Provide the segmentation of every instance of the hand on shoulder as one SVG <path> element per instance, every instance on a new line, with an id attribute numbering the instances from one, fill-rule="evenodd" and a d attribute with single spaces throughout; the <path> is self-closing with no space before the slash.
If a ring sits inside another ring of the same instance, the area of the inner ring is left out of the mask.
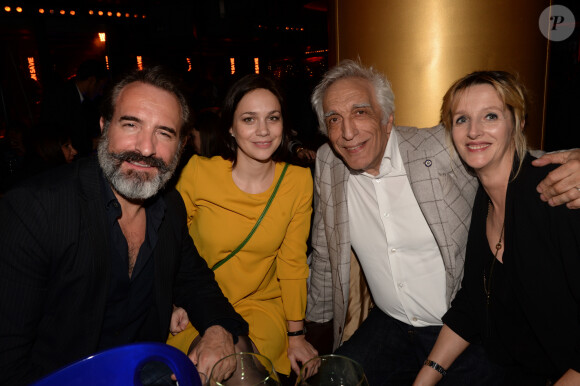
<path id="1" fill-rule="evenodd" d="M 564 204 L 570 209 L 580 209 L 580 149 L 574 149 L 572 150 L 545 154 L 540 158 L 532 162 L 533 165 L 539 167 L 551 164 L 562 164 L 561 166 L 549 173 L 543 181 L 537 186 L 537 190 L 540 194 L 540 198 L 552 206 L 556 206 Z"/>

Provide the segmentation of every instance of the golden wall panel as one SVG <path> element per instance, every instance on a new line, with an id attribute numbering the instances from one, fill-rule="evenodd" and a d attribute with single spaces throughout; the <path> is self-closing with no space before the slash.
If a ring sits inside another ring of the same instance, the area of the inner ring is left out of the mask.
<path id="1" fill-rule="evenodd" d="M 432 126 L 438 123 L 440 106 L 443 95 L 452 82 L 463 75 L 476 70 L 504 70 L 519 73 L 529 90 L 532 102 L 529 114 L 527 132 L 530 145 L 536 148 L 540 148 L 543 127 L 545 82 L 547 65 L 548 44 L 538 27 L 539 15 L 551 2 L 544 0 L 331 0 L 330 13 L 330 60 L 353 59 L 359 58 L 364 64 L 372 65 L 387 75 L 393 86 L 396 105 L 395 120 L 397 124 L 423 127 Z"/>

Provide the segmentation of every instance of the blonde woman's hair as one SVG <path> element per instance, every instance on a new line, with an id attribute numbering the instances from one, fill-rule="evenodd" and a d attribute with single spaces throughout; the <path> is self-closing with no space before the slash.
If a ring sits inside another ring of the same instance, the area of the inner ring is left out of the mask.
<path id="1" fill-rule="evenodd" d="M 455 82 L 446 93 L 443 99 L 441 110 L 441 122 L 444 126 L 446 131 L 448 140 L 451 141 L 451 131 L 453 127 L 453 112 L 458 102 L 458 100 L 466 89 L 472 86 L 482 84 L 490 84 L 496 91 L 503 103 L 512 114 L 514 127 L 513 136 L 515 148 L 519 161 L 518 169 L 514 175 L 517 175 L 522 165 L 527 149 L 526 139 L 524 133 L 524 129 L 527 113 L 527 91 L 516 75 L 503 71 L 478 71 L 469 74 Z"/>

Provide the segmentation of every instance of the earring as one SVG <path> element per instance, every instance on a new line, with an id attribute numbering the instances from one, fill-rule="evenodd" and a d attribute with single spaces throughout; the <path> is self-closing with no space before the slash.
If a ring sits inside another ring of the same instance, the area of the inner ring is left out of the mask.
<path id="1" fill-rule="evenodd" d="M 230 132 L 231 136 L 234 137 L 235 137 L 234 133 L 232 132 Z"/>

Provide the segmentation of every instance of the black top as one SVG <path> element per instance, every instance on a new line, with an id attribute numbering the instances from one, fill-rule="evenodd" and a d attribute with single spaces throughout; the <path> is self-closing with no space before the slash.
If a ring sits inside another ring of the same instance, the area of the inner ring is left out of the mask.
<path id="1" fill-rule="evenodd" d="M 521 170 L 516 179 L 509 183 L 506 198 L 505 229 L 503 263 L 496 261 L 491 282 L 491 301 L 487 309 L 483 280 L 483 271 L 488 277 L 493 255 L 486 238 L 485 227 L 489 199 L 481 185 L 476 196 L 467 246 L 464 276 L 461 289 L 454 300 L 450 309 L 443 317 L 443 322 L 463 338 L 470 342 L 482 341 L 490 358 L 508 368 L 527 374 L 537 374 L 552 379 L 557 379 L 570 368 L 580 371 L 580 282 L 577 278 L 580 273 L 580 212 L 568 209 L 564 206 L 552 207 L 541 201 L 535 187 L 555 166 L 536 168 L 531 165 L 532 157 L 527 155 Z"/>
<path id="2" fill-rule="evenodd" d="M 517 300 L 511 279 L 503 264 L 495 258 L 495 252 L 490 249 L 486 234 L 486 221 L 489 198 L 481 187 L 481 194 L 476 199 L 470 231 L 470 240 L 468 244 L 468 256 L 470 268 L 470 275 L 476 283 L 481 283 L 479 297 L 472 299 L 478 303 L 481 310 L 481 330 L 477 336 L 477 340 L 482 340 L 488 356 L 495 362 L 507 367 L 519 367 L 517 358 L 527 358 L 527 363 L 534 369 L 540 369 L 540 373 L 549 373 L 554 370 L 546 367 L 550 360 L 539 344 L 523 311 L 521 306 Z M 491 302 L 487 303 L 483 281 L 484 271 Z M 503 261 L 507 261 L 512 258 L 506 250 L 503 256 Z M 493 263 L 493 271 L 490 275 Z"/>
<path id="3" fill-rule="evenodd" d="M 139 251 L 131 277 L 128 274 L 129 259 L 128 254 L 128 244 L 118 221 L 122 214 L 121 207 L 110 186 L 103 176 L 103 192 L 105 196 L 107 219 L 111 234 L 111 258 L 112 274 L 109 286 L 102 330 L 99 345 L 100 350 L 143 340 L 151 340 L 157 330 L 149 324 L 145 324 L 147 317 L 158 318 L 153 296 L 154 286 L 154 262 L 152 257 L 158 238 L 158 230 L 164 216 L 166 207 L 163 198 L 158 196 L 154 197 L 145 203 L 146 221 L 145 239 Z"/>

